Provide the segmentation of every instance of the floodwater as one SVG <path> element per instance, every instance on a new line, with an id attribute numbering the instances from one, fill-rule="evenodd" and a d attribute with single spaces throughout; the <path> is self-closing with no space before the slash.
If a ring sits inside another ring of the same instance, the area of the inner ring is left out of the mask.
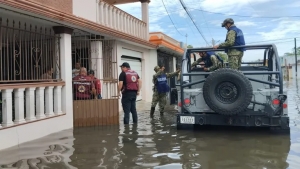
<path id="1" fill-rule="evenodd" d="M 0 169 L 39 169 L 43 168 L 60 169 L 113 169 L 117 168 L 122 169 L 144 169 L 148 168 L 155 169 L 194 169 L 192 168 L 210 169 L 300 169 L 300 120 L 299 115 L 300 97 L 298 87 L 299 82 L 293 82 L 287 83 L 290 119 L 291 135 L 280 135 L 270 134 L 266 131 L 234 130 L 226 129 L 222 130 L 218 129 L 214 129 L 197 131 L 177 131 L 173 112 L 168 112 L 162 119 L 157 112 L 155 119 L 150 120 L 149 115 L 143 111 L 139 113 L 139 122 L 138 126 L 131 125 L 124 127 L 121 123 L 120 126 L 79 128 L 72 130 L 68 130 L 53 134 L 46 137 L 11 148 L 0 152 Z"/>

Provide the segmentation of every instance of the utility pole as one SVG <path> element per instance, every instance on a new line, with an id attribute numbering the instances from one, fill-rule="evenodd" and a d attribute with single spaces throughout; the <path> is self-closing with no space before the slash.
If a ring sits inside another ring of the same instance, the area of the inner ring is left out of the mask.
<path id="1" fill-rule="evenodd" d="M 295 68 L 296 78 L 297 76 L 297 51 L 296 38 L 294 38 L 295 44 Z"/>
<path id="2" fill-rule="evenodd" d="M 185 37 L 186 35 L 186 49 L 188 45 L 187 44 L 187 37 L 188 35 L 186 33 Z"/>
<path id="3" fill-rule="evenodd" d="M 212 45 L 215 46 L 215 41 L 212 37 Z"/>

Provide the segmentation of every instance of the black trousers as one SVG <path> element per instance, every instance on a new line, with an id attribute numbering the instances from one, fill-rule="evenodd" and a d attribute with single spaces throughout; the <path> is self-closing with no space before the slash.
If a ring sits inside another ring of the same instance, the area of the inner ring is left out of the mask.
<path id="1" fill-rule="evenodd" d="M 136 104 L 137 92 L 135 91 L 126 91 L 126 92 L 122 94 L 122 98 L 121 100 L 124 113 L 124 124 L 129 124 L 130 114 L 131 111 L 133 122 L 133 123 L 137 123 L 137 117 Z"/>

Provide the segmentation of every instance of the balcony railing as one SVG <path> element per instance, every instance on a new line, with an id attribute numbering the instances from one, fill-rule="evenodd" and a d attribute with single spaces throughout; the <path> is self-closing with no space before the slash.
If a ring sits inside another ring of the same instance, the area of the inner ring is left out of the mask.
<path id="1" fill-rule="evenodd" d="M 100 24 L 122 32 L 136 37 L 142 39 L 149 41 L 148 40 L 147 24 L 146 23 L 131 15 L 118 8 L 103 1 L 100 1 L 98 5 L 98 17 L 97 22 Z"/>
<path id="2" fill-rule="evenodd" d="M 62 94 L 61 90 L 64 85 L 64 82 L 42 82 L 38 83 L 12 84 L 1 85 L 0 90 L 1 90 L 0 95 L 2 95 L 0 105 L 0 127 L 10 127 L 12 126 L 35 121 L 50 117 L 61 115 L 63 114 L 62 109 Z"/>

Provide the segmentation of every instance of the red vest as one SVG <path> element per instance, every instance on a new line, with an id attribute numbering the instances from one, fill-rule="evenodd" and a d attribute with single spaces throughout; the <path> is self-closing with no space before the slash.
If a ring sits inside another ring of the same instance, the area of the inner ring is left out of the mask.
<path id="1" fill-rule="evenodd" d="M 95 86 L 95 88 L 97 92 L 97 94 L 101 94 L 101 84 L 100 80 L 94 77 L 94 81 L 93 82 Z"/>
<path id="2" fill-rule="evenodd" d="M 133 90 L 137 91 L 138 89 L 138 75 L 135 71 L 131 70 L 127 70 L 126 72 L 125 70 L 126 78 L 126 85 L 125 90 Z"/>
<path id="3" fill-rule="evenodd" d="M 76 90 L 75 97 L 78 98 L 85 99 L 89 99 L 91 96 L 90 91 L 92 90 L 93 84 L 92 79 L 88 76 L 81 76 L 79 75 L 73 78 L 74 82 L 72 83 L 75 85 L 73 85 Z"/>

